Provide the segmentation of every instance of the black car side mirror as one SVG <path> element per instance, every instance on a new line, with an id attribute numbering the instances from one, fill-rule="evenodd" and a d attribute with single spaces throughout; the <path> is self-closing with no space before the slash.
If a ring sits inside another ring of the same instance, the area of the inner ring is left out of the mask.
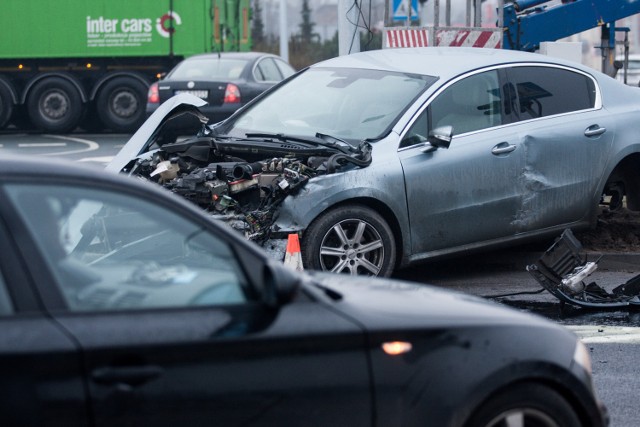
<path id="1" fill-rule="evenodd" d="M 275 308 L 288 303 L 293 299 L 300 285 L 301 279 L 300 275 L 291 269 L 280 263 L 274 261 L 266 264 L 264 270 L 264 302 L 270 307 Z"/>

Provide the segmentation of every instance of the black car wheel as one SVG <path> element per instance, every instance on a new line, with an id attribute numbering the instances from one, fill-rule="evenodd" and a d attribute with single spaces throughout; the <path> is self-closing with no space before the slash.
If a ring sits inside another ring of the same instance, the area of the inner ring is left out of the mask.
<path id="1" fill-rule="evenodd" d="M 386 221 L 376 212 L 368 207 L 355 205 L 340 207 L 328 212 L 317 219 L 308 227 L 302 239 L 302 248 L 304 265 L 310 269 L 355 275 L 382 276 L 390 276 L 395 266 L 396 247 L 392 232 Z"/>
<path id="2" fill-rule="evenodd" d="M 108 82 L 100 92 L 97 99 L 97 110 L 100 118 L 105 127 L 117 132 L 130 132 L 134 131 L 141 125 L 145 118 L 147 87 L 137 79 L 129 77 L 118 77 Z"/>
<path id="3" fill-rule="evenodd" d="M 572 407 L 559 393 L 541 384 L 525 383 L 508 389 L 494 396 L 484 403 L 477 413 L 473 415 L 466 427 L 509 427 L 513 426 L 524 427 L 580 427 L 581 423 Z"/>
<path id="4" fill-rule="evenodd" d="M 78 124 L 82 114 L 82 102 L 80 94 L 75 86 L 67 80 L 57 77 L 47 78 L 37 83 L 33 88 L 28 99 L 28 112 L 32 123 L 41 130 L 58 133 L 65 133 L 74 129 Z"/>

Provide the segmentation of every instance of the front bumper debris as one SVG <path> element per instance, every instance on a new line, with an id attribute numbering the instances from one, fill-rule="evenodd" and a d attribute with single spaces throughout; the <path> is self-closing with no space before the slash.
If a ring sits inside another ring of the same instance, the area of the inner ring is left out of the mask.
<path id="1" fill-rule="evenodd" d="M 616 287 L 610 292 L 606 290 L 594 282 L 586 282 L 589 276 L 597 269 L 597 265 L 600 258 L 595 261 L 587 261 L 586 257 L 582 255 L 582 245 L 568 228 L 562 234 L 540 258 L 537 262 L 526 267 L 527 271 L 532 275 L 539 284 L 563 303 L 567 303 L 585 308 L 615 308 L 640 306 L 640 275 L 634 276 L 626 282 Z"/>

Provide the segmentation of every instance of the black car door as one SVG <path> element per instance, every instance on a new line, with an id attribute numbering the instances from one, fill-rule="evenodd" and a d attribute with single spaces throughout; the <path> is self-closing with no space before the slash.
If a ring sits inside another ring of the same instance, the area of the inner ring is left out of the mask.
<path id="1" fill-rule="evenodd" d="M 292 303 L 275 308 L 264 303 L 257 279 L 265 268 L 265 259 L 248 250 L 240 260 L 238 246 L 204 220 L 182 215 L 173 207 L 147 201 L 139 194 L 51 184 L 13 187 L 8 192 L 25 217 L 30 230 L 48 254 L 48 265 L 56 279 L 59 298 L 47 297 L 51 314 L 81 345 L 86 379 L 92 402 L 92 411 L 96 425 L 185 425 L 258 426 L 297 423 L 308 425 L 372 425 L 371 395 L 364 337 L 359 327 L 333 312 L 326 304 L 300 292 Z M 37 212 L 29 204 L 31 199 L 40 203 Z M 49 214 L 57 218 L 52 223 L 41 218 Z"/>
<path id="2" fill-rule="evenodd" d="M 88 426 L 88 403 L 82 379 L 80 353 L 74 340 L 62 327 L 43 311 L 33 291 L 33 277 L 24 267 L 38 268 L 39 259 L 29 242 L 21 233 L 15 218 L 6 208 L 5 200 L 0 192 L 0 389 L 2 395 L 0 402 L 0 424 L 7 426 Z M 9 229 L 14 230 L 14 237 L 9 233 Z M 28 252 L 28 257 L 21 257 Z"/>

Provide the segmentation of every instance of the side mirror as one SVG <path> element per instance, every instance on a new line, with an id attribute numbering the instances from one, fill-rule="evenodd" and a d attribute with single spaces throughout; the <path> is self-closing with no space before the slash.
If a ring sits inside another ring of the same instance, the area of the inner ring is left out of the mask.
<path id="1" fill-rule="evenodd" d="M 269 307 L 276 308 L 282 305 L 286 304 L 292 300 L 299 288 L 301 279 L 300 275 L 291 269 L 274 260 L 265 264 L 264 273 L 264 301 Z"/>
<path id="2" fill-rule="evenodd" d="M 453 131 L 453 127 L 449 125 L 436 128 L 429 133 L 428 142 L 433 146 L 437 148 L 449 148 L 452 139 Z"/>

